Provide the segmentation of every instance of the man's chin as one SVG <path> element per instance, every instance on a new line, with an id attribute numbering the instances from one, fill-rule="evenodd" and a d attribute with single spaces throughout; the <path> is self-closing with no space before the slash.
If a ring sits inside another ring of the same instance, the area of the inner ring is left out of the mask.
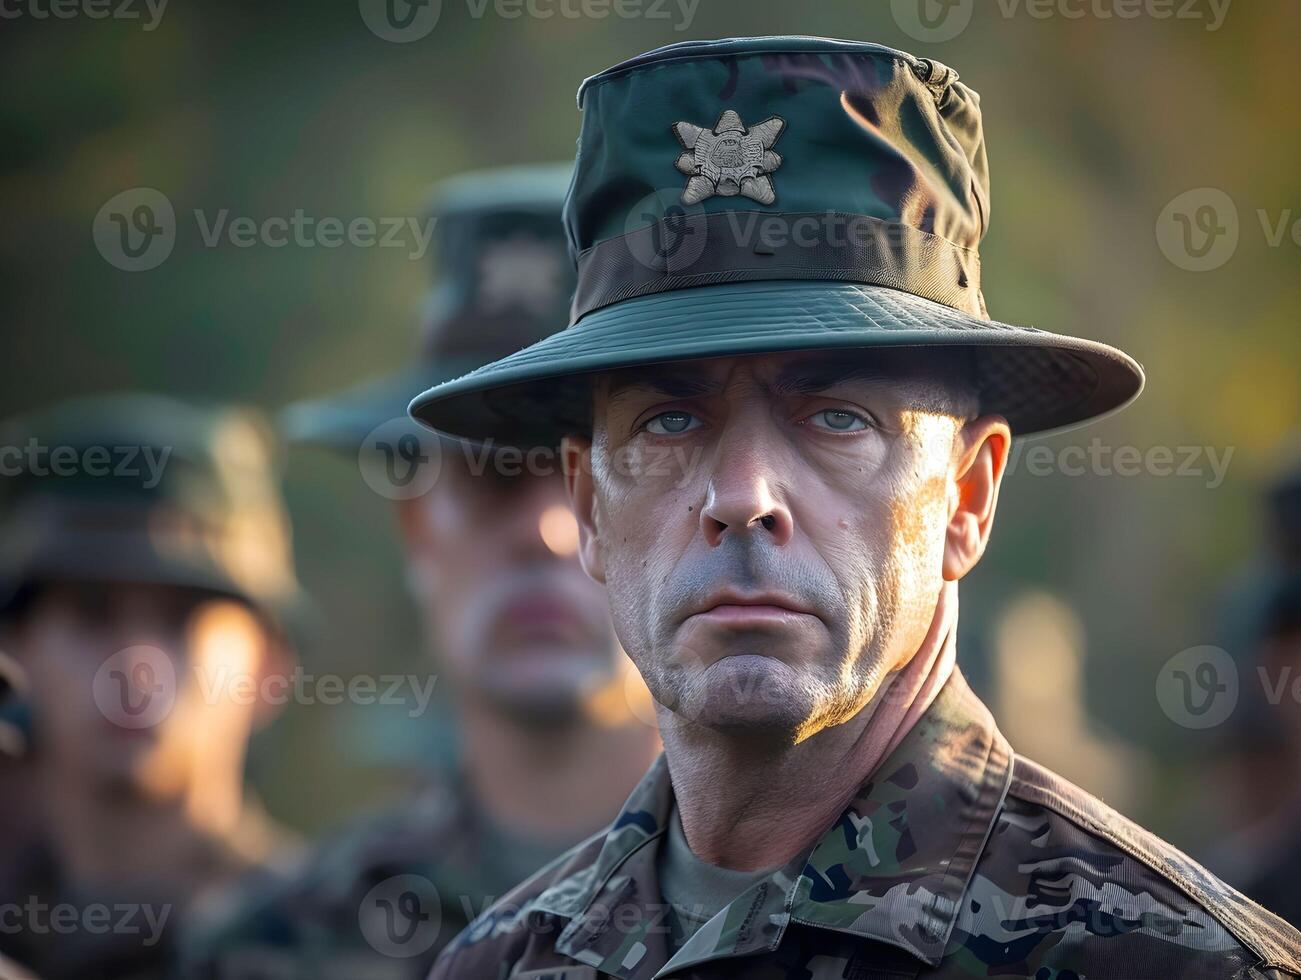
<path id="1" fill-rule="evenodd" d="M 807 688 L 794 668 L 774 657 L 757 654 L 739 654 L 724 657 L 706 666 L 687 682 L 680 704 L 672 706 L 675 713 L 692 722 L 723 732 L 767 732 L 779 734 L 797 731 L 808 717 Z"/>
<path id="2" fill-rule="evenodd" d="M 504 713 L 523 721 L 556 723 L 576 719 L 582 712 L 591 692 L 611 679 L 614 669 L 606 659 L 567 652 L 539 650 L 528 655 L 521 653 L 494 663 L 487 674 L 481 677 L 477 686 L 482 696 Z"/>

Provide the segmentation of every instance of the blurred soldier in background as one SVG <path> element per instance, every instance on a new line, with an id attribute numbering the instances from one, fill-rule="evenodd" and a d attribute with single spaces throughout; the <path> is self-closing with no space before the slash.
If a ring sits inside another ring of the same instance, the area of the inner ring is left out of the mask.
<path id="1" fill-rule="evenodd" d="M 290 649 L 282 626 L 298 598 L 287 521 L 271 472 L 268 431 L 251 416 L 234 410 L 203 410 L 157 396 L 130 394 L 77 400 L 10 424 L 0 441 L 5 453 L 0 602 L 4 645 L 30 678 L 31 740 L 22 808 L 38 815 L 39 827 L 22 846 L 0 917 L 0 950 L 46 979 L 164 976 L 180 921 L 218 889 L 288 853 L 293 845 L 243 793 L 246 746 L 263 710 L 257 698 L 237 697 L 238 684 L 255 686 L 287 665 Z"/>
<path id="2" fill-rule="evenodd" d="M 1280 743 L 1289 768 L 1282 781 L 1287 796 L 1278 809 L 1244 836 L 1250 849 L 1239 867 L 1244 893 L 1301 929 L 1301 571 L 1279 583 L 1266 606 L 1257 667 L 1243 682 L 1261 688 L 1281 733 Z"/>
<path id="3" fill-rule="evenodd" d="M 1151 783 L 1152 762 L 1140 751 L 1099 728 L 1087 711 L 1085 684 L 1087 652 L 1085 626 L 1066 599 L 1035 590 L 1011 598 L 999 612 L 993 641 L 994 707 L 1005 735 L 1029 756 L 1122 810 L 1138 805 L 1140 788 Z M 1043 725 L 1044 717 L 1053 717 L 1053 725 Z"/>
<path id="4" fill-rule="evenodd" d="M 357 458 L 369 486 L 396 502 L 409 579 L 431 648 L 453 690 L 458 749 L 453 769 L 406 803 L 360 822 L 316 848 L 300 878 L 266 893 L 243 896 L 223 927 L 194 940 L 186 977 L 424 978 L 439 950 L 498 895 L 610 821 L 659 749 L 648 693 L 618 645 L 609 621 L 605 591 L 585 577 L 577 558 L 577 534 L 556 452 L 523 457 L 437 437 L 410 421 L 405 408 L 411 397 L 438 380 L 454 377 L 564 326 L 573 282 L 559 218 L 569 167 L 514 168 L 468 175 L 441 184 L 433 204 L 442 282 L 425 309 L 416 368 L 338 397 L 291 406 L 285 421 L 292 439 L 328 445 Z"/>
<path id="5" fill-rule="evenodd" d="M 26 856 L 39 839 L 38 831 L 40 816 L 37 806 L 33 772 L 28 753 L 30 745 L 30 706 L 25 671 L 12 659 L 0 651 L 0 802 L 0 901 L 11 902 L 20 891 L 18 880 L 23 874 Z M 0 955 L 0 978 L 24 976 L 11 961 Z M 0 917 L 0 948 L 5 947 L 6 922 Z"/>
<path id="6" fill-rule="evenodd" d="M 1266 871 L 1255 863 L 1266 857 L 1255 842 L 1274 836 L 1279 813 L 1288 812 L 1295 803 L 1297 763 L 1289 743 L 1288 722 L 1270 702 L 1265 685 L 1260 682 L 1262 646 L 1272 646 L 1279 604 L 1292 581 L 1301 575 L 1301 463 L 1292 452 L 1289 463 L 1265 486 L 1261 502 L 1262 536 L 1254 557 L 1231 577 L 1220 595 L 1215 626 L 1217 642 L 1235 661 L 1240 680 L 1238 703 L 1221 731 L 1207 777 L 1214 790 L 1207 794 L 1207 805 L 1219 809 L 1219 824 L 1228 830 L 1206 845 L 1208 867 L 1238 887 L 1244 887 Z"/>

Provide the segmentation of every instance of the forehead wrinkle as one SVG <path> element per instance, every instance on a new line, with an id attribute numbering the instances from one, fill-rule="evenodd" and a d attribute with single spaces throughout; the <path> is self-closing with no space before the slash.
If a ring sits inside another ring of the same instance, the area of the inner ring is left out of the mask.
<path id="1" fill-rule="evenodd" d="M 838 364 L 825 363 L 796 365 L 783 369 L 773 383 L 774 390 L 783 394 L 814 394 L 847 382 L 886 383 L 900 383 L 904 379 L 864 364 Z"/>

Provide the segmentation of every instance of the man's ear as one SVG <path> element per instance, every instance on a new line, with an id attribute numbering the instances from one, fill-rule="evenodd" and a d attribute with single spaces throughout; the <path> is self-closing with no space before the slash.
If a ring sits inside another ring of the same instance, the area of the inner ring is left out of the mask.
<path id="1" fill-rule="evenodd" d="M 569 435 L 562 440 L 561 451 L 566 484 L 571 506 L 579 528 L 579 558 L 584 571 L 598 583 L 605 584 L 605 573 L 598 521 L 596 517 L 596 501 L 591 461 L 592 451 L 591 440 L 579 436 Z"/>
<path id="2" fill-rule="evenodd" d="M 950 499 L 950 511 L 943 562 L 943 578 L 947 581 L 959 581 L 974 567 L 983 555 L 993 523 L 999 490 L 1009 454 L 1011 434 L 1006 419 L 997 415 L 986 415 L 967 422 L 956 436 L 957 446 L 953 474 L 953 492 Z"/>

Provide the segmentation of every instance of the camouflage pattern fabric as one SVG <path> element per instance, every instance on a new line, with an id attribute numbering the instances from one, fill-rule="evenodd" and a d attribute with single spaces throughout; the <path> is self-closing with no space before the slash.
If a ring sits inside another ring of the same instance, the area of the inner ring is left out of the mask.
<path id="1" fill-rule="evenodd" d="M 184 941 L 180 976 L 216 980 L 334 980 L 403 980 L 426 977 L 437 954 L 471 919 L 554 854 L 540 855 L 523 871 L 518 866 L 519 855 L 504 854 L 501 838 L 468 802 L 467 793 L 459 780 L 449 780 L 421 791 L 403 805 L 374 813 L 321 842 L 287 879 L 268 888 L 264 882 L 230 893 Z"/>
<path id="2" fill-rule="evenodd" d="M 432 975 L 436 979 L 723 978 L 814 980 L 912 977 L 1167 980 L 1286 977 L 1301 975 L 1301 934 L 1214 878 L 1176 850 L 1129 822 L 1075 786 L 1013 753 L 987 710 L 956 672 L 932 706 L 809 853 L 747 889 L 675 951 L 655 875 L 656 855 L 674 803 L 667 764 L 657 760 L 607 834 L 596 836 L 521 886 L 478 919 L 444 952 Z"/>

